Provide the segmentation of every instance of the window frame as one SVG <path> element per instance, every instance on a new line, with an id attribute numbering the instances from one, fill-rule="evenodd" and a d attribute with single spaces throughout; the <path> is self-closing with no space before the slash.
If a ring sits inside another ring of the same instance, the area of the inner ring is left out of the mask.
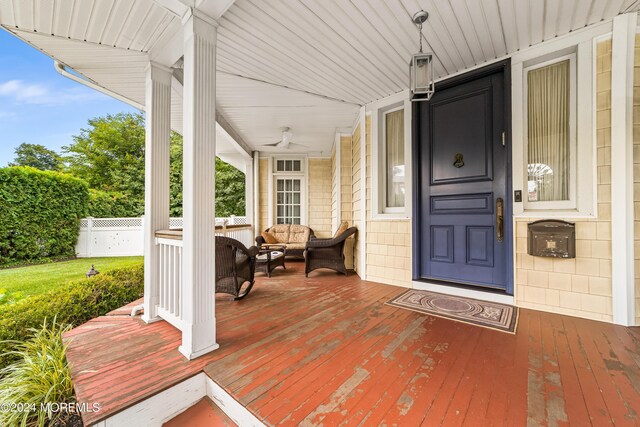
<path id="1" fill-rule="evenodd" d="M 296 180 L 300 181 L 300 186 L 298 192 L 300 196 L 298 204 L 300 208 L 300 212 L 298 216 L 299 220 L 299 224 L 304 224 L 305 220 L 304 212 L 305 210 L 303 205 L 305 188 L 305 180 L 303 175 L 285 174 L 274 174 L 273 182 L 274 186 L 273 191 L 275 196 L 274 199 L 274 224 L 294 224 L 294 222 L 290 223 L 285 222 L 281 223 L 277 222 L 279 218 L 288 218 L 287 214 L 280 216 L 278 214 L 277 207 L 279 206 L 277 198 L 279 191 L 277 187 L 279 180 L 283 180 L 285 184 L 285 188 L 282 192 L 284 194 L 297 192 L 294 189 L 286 190 L 286 179 L 291 181 Z M 290 206 L 292 207 L 296 205 L 292 202 L 288 204 L 286 202 L 282 204 L 283 207 Z M 293 214 L 289 217 L 296 218 Z"/>
<path id="2" fill-rule="evenodd" d="M 371 114 L 371 124 L 372 184 L 372 218 L 381 220 L 402 219 L 410 218 L 412 206 L 412 185 L 411 142 L 412 130 L 411 126 L 412 120 L 412 106 L 407 90 L 375 102 L 370 105 L 367 112 Z M 403 207 L 386 207 L 386 196 L 387 187 L 386 156 L 386 114 L 404 109 L 404 156 L 405 174 L 404 178 L 405 198 Z"/>
<path id="3" fill-rule="evenodd" d="M 523 107 L 523 140 L 524 144 L 523 151 L 524 158 L 523 171 L 524 189 L 523 200 L 525 210 L 531 211 L 552 210 L 575 210 L 578 204 L 577 199 L 578 168 L 577 161 L 578 154 L 577 133 L 577 78 L 577 56 L 575 51 L 570 53 L 559 55 L 544 61 L 534 63 L 523 68 Z M 528 72 L 561 62 L 569 59 L 569 199 L 553 201 L 529 201 L 528 196 L 528 148 L 529 144 L 528 137 Z"/>
<path id="4" fill-rule="evenodd" d="M 406 205 L 406 186 L 405 189 L 405 195 L 404 206 L 392 207 L 388 205 L 387 195 L 388 191 L 388 182 L 389 178 L 388 173 L 387 157 L 388 147 L 386 138 L 387 132 L 387 115 L 402 110 L 403 112 L 403 121 L 405 112 L 404 105 L 398 105 L 389 109 L 385 109 L 380 112 L 381 116 L 381 132 L 380 137 L 382 140 L 380 143 L 381 159 L 380 157 L 381 166 L 381 183 L 380 198 L 381 196 L 380 205 L 383 213 L 387 214 L 394 213 L 403 213 Z M 405 152 L 405 168 L 406 169 L 407 156 Z M 405 186 L 406 184 L 406 176 L 405 178 Z"/>
<path id="5" fill-rule="evenodd" d="M 534 219 L 543 218 L 581 219 L 598 217 L 598 194 L 596 113 L 596 51 L 597 43 L 611 37 L 611 22 L 595 25 L 589 29 L 569 34 L 540 45 L 522 50 L 511 57 L 511 107 L 512 117 L 511 124 L 512 160 L 511 164 L 512 176 L 512 190 L 522 195 L 522 201 L 513 201 L 513 217 Z M 525 170 L 523 170 L 525 162 L 524 147 L 524 102 L 523 85 L 523 68 L 570 53 L 576 53 L 577 79 L 577 154 L 576 158 L 577 166 L 576 176 L 577 180 L 576 201 L 576 209 L 525 209 L 524 197 L 527 191 Z"/>
<path id="6" fill-rule="evenodd" d="M 299 155 L 295 156 L 279 155 L 269 157 L 268 168 L 268 221 L 270 225 L 276 224 L 277 218 L 277 179 L 292 179 L 290 178 L 300 179 L 301 190 L 300 205 L 301 208 L 300 217 L 301 224 L 306 225 L 308 222 L 308 174 L 308 157 Z M 277 171 L 277 164 L 278 160 L 296 160 L 300 161 L 301 171 Z"/>

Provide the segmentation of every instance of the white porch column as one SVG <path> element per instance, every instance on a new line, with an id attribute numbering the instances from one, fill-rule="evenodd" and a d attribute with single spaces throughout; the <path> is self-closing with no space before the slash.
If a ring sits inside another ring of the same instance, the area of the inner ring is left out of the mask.
<path id="1" fill-rule="evenodd" d="M 614 161 L 614 165 L 611 169 L 611 193 L 612 261 L 612 302 L 613 322 L 620 325 L 631 326 L 635 324 L 634 241 L 633 142 L 633 89 L 635 40 L 637 17 L 636 12 L 615 17 L 613 22 L 612 43 L 611 121 L 611 157 Z"/>
<path id="2" fill-rule="evenodd" d="M 145 212 L 143 224 L 144 232 L 144 313 L 142 319 L 148 323 L 159 320 L 156 312 L 159 294 L 159 254 L 155 241 L 155 231 L 169 228 L 169 199 L 170 189 L 169 185 L 171 97 L 171 70 L 161 65 L 150 62 L 146 71 L 146 96 L 145 107 L 146 113 L 145 130 Z"/>
<path id="3" fill-rule="evenodd" d="M 215 111 L 216 81 L 216 22 L 195 10 L 183 19 L 184 39 L 183 133 L 184 149 L 183 184 L 183 267 L 182 274 L 183 292 L 182 309 L 184 325 L 182 332 L 182 344 L 178 350 L 190 360 L 218 348 L 216 341 L 215 306 L 215 202 L 215 142 L 216 130 Z"/>
<path id="4" fill-rule="evenodd" d="M 254 170 L 253 165 L 253 159 L 245 161 L 245 214 L 247 221 L 253 225 L 255 232 L 256 230 L 256 225 L 253 221 L 254 214 L 253 213 L 255 208 L 254 203 L 254 178 L 253 174 Z"/>

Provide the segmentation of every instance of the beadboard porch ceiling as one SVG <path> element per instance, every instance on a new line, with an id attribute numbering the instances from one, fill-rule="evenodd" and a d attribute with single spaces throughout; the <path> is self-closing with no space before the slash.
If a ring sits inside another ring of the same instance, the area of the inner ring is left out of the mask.
<path id="1" fill-rule="evenodd" d="M 496 59 L 528 47 L 626 12 L 639 11 L 640 0 L 348 0 L 277 0 L 266 2 L 258 0 L 190 0 L 211 14 L 221 14 L 218 31 L 217 104 L 222 121 L 233 136 L 245 142 L 252 150 L 267 151 L 263 146 L 280 140 L 280 127 L 290 126 L 296 143 L 308 146 L 307 152 L 326 155 L 330 152 L 336 130 L 351 128 L 360 106 L 406 89 L 408 85 L 408 60 L 418 49 L 418 33 L 410 17 L 422 8 L 431 14 L 424 28 L 425 49 L 434 52 L 436 77 L 441 78 Z M 5 29 L 98 84 L 139 104 L 144 104 L 144 68 L 149 59 L 172 67 L 182 55 L 181 15 L 186 9 L 187 0 L 2 0 L 0 4 L 0 23 Z M 173 102 L 173 129 L 181 129 L 182 101 L 178 83 Z"/>

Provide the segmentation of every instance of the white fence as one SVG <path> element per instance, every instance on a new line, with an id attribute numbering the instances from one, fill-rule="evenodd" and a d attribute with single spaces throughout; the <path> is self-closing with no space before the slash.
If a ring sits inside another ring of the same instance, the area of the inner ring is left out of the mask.
<path id="1" fill-rule="evenodd" d="M 143 218 L 85 218 L 81 220 L 79 238 L 76 248 L 77 257 L 109 257 L 132 256 L 142 256 L 144 239 L 143 232 Z M 252 246 L 254 237 L 252 228 L 228 229 L 224 228 L 216 233 L 237 239 L 247 246 Z M 247 224 L 247 217 L 241 216 L 234 216 L 226 218 L 216 218 L 216 225 L 240 225 Z M 170 228 L 182 228 L 182 218 L 170 218 Z"/>

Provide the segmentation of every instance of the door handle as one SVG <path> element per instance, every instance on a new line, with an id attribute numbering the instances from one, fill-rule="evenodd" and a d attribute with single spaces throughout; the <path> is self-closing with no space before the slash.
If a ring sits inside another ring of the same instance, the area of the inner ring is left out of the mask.
<path id="1" fill-rule="evenodd" d="M 504 202 L 502 198 L 497 198 L 496 201 L 496 238 L 498 242 L 502 242 L 504 235 Z"/>

